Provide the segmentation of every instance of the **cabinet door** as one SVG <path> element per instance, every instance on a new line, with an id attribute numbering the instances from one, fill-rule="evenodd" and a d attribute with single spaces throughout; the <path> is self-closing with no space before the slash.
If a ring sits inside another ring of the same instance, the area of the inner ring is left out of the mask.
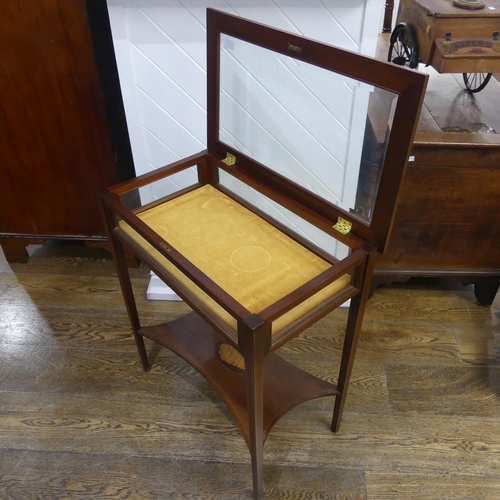
<path id="1" fill-rule="evenodd" d="M 102 234 L 101 222 L 94 193 L 118 181 L 116 168 L 104 111 L 98 75 L 95 66 L 90 33 L 84 0 L 44 0 L 40 3 L 29 0 L 3 0 L 0 21 L 0 150 L 2 154 L 0 173 L 0 234 L 55 236 L 97 236 Z"/>

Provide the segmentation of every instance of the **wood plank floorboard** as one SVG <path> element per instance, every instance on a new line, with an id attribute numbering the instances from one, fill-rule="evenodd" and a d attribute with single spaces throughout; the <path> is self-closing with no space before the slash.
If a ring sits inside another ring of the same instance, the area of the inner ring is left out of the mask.
<path id="1" fill-rule="evenodd" d="M 139 363 L 118 284 L 109 255 L 95 248 L 45 245 L 36 251 L 28 264 L 10 266 L 0 257 L 0 499 L 23 499 L 251 499 L 250 457 L 243 438 L 225 405 L 205 379 L 173 353 L 146 342 L 154 362 L 151 372 L 143 373 Z M 273 427 L 265 446 L 265 491 L 267 499 L 465 499 L 500 498 L 500 298 L 489 308 L 477 307 L 471 286 L 414 279 L 407 283 L 378 289 L 369 302 L 341 429 L 334 435 L 329 429 L 334 398 L 312 400 L 290 411 Z M 326 380 L 336 381 L 347 311 L 342 309 L 333 312 L 278 351 L 289 361 Z M 184 303 L 147 302 L 145 295 L 149 274 L 143 266 L 130 271 L 143 324 L 153 324 L 170 320 L 190 311 Z"/>
<path id="2" fill-rule="evenodd" d="M 366 319 L 376 321 L 388 321 L 401 324 L 401 321 L 435 323 L 438 318 L 440 323 L 446 325 L 468 327 L 472 330 L 476 327 L 477 323 L 483 321 L 487 322 L 492 320 L 490 310 L 476 305 L 476 300 L 471 291 L 424 290 L 399 287 L 392 287 L 377 291 L 367 305 Z"/>
<path id="3" fill-rule="evenodd" d="M 458 365 L 462 363 L 453 330 L 447 325 L 425 322 L 403 322 L 399 323 L 391 322 L 373 321 L 366 319 L 363 326 L 363 335 L 360 340 L 356 356 L 358 362 L 362 360 L 373 362 L 418 364 L 424 362 L 428 364 L 444 365 Z M 337 355 L 341 354 L 343 343 L 345 322 L 341 321 L 336 323 L 329 317 L 321 322 L 290 343 L 285 346 L 285 352 L 295 352 L 299 358 L 303 353 L 314 354 L 316 358 L 324 356 L 331 360 L 332 351 Z"/>
<path id="4" fill-rule="evenodd" d="M 399 474 L 388 474 L 370 473 L 366 476 L 368 496 L 372 498 L 377 498 L 381 500 L 405 500 L 418 498 L 424 500 L 453 500 L 459 498 L 467 498 L 477 500 L 491 500 L 500 499 L 500 476 L 497 477 L 443 474 L 439 475 Z"/>
<path id="5" fill-rule="evenodd" d="M 222 500 L 247 500 L 251 495 L 248 478 L 251 473 L 250 465 L 196 460 L 173 460 L 164 458 L 111 455 L 85 455 L 85 467 L 82 468 L 82 454 L 67 452 L 37 452 L 20 454 L 15 450 L 7 450 L 4 455 L 7 460 L 0 464 L 0 494 L 5 498 L 31 498 L 27 494 L 33 493 L 32 498 L 52 500 L 74 498 L 111 499 L 150 499 L 209 500 L 215 498 Z M 341 499 L 366 499 L 363 472 L 359 470 L 325 469 L 271 465 L 266 468 L 264 475 L 266 498 L 293 500 L 312 498 L 328 500 Z"/>
<path id="6" fill-rule="evenodd" d="M 424 412 L 429 411 L 435 414 L 500 416 L 500 370 L 497 362 L 494 366 L 480 367 L 442 367 L 391 365 L 387 367 L 387 377 L 391 401 L 395 408 L 400 411 Z"/>

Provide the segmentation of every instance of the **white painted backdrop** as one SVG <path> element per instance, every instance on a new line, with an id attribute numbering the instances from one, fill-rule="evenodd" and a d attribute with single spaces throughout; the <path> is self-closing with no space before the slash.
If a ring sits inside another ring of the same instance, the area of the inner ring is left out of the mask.
<path id="1" fill-rule="evenodd" d="M 206 69 L 205 24 L 206 8 L 211 7 L 366 55 L 374 55 L 383 12 L 383 3 L 378 0 L 107 0 L 120 79 L 136 172 L 139 175 L 200 151 L 206 148 Z M 335 202 L 347 209 L 354 200 L 357 171 L 346 169 L 347 163 L 359 166 L 360 147 L 352 149 L 339 164 L 350 176 L 344 174 L 340 191 L 345 193 L 341 199 L 331 189 L 331 172 L 308 172 L 306 166 L 295 180 L 309 186 Z M 335 244 L 333 239 L 266 199 L 247 190 L 246 197 L 268 213 L 339 258 L 347 255 L 347 248 Z M 169 179 L 158 182 L 140 192 L 143 202 L 151 201 L 195 182 L 196 176 L 192 169 Z M 351 135 L 363 134 L 367 99 L 359 100 L 356 108 L 354 96 L 348 113 L 337 117 L 339 131 L 349 139 Z M 271 98 L 277 110 L 288 112 L 282 104 Z M 233 182 L 230 186 L 236 190 L 242 187 Z M 329 88 L 330 95 L 336 95 L 336 89 Z M 311 187 L 311 178 L 316 183 Z"/>

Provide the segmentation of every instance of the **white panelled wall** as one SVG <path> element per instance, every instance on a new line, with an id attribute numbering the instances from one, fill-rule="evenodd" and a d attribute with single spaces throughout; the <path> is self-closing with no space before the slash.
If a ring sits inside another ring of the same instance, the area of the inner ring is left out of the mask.
<path id="1" fill-rule="evenodd" d="M 140 175 L 197 152 L 206 148 L 206 8 L 211 7 L 268 25 L 370 56 L 374 55 L 383 12 L 383 3 L 378 0 L 107 0 L 118 67 L 136 173 Z M 247 190 L 246 197 L 268 213 L 339 258 L 347 255 L 347 249 L 334 243 L 332 239 L 268 200 Z M 341 176 L 343 184 L 339 192 L 345 193 L 342 200 L 331 189 L 332 172 L 311 172 L 304 168 L 296 170 L 294 180 L 327 197 L 331 194 L 330 200 L 348 209 L 354 194 L 358 171 L 350 170 L 351 182 L 348 175 Z M 193 169 L 169 179 L 160 181 L 140 191 L 143 202 L 151 201 L 195 182 L 196 176 Z M 358 97 L 358 112 L 355 106 L 337 116 L 339 133 L 346 135 L 363 133 L 366 116 L 366 104 L 360 103 Z M 338 169 L 348 172 L 347 162 L 359 165 L 359 151 L 330 152 L 345 157 L 345 164 L 339 163 Z M 149 298 L 155 298 L 158 291 L 160 296 L 171 297 L 170 291 L 162 286 L 156 291 L 150 285 Z M 262 97 L 274 98 L 256 79 L 254 88 L 260 88 Z M 283 109 L 287 113 L 286 103 L 276 102 L 276 109 Z M 268 141 L 279 141 L 276 132 Z M 240 186 L 233 182 L 230 187 L 237 191 Z M 356 123 L 356 116 L 360 117 L 363 126 Z M 152 279 L 152 285 L 159 284 L 159 280 Z M 305 122 L 299 118 L 299 126 Z M 227 184 L 232 181 L 226 176 Z"/>

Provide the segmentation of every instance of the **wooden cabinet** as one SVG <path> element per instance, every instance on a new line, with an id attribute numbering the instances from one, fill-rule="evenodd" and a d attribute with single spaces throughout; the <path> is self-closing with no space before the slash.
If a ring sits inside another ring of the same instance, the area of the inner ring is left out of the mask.
<path id="1" fill-rule="evenodd" d="M 101 241 L 105 239 L 95 193 L 124 178 L 117 168 L 103 103 L 101 86 L 94 56 L 89 20 L 85 0 L 45 0 L 41 3 L 27 0 L 6 0 L 2 5 L 0 20 L 0 90 L 2 97 L 0 105 L 0 150 L 2 154 L 2 167 L 0 171 L 0 241 L 9 262 L 21 262 L 27 259 L 25 248 L 28 243 L 53 238 L 63 238 Z"/>
<path id="2" fill-rule="evenodd" d="M 485 305 L 491 304 L 500 283 L 500 138 L 500 122 L 497 110 L 500 103 L 500 84 L 493 79 L 486 89 L 472 97 L 459 86 L 460 75 L 437 75 L 432 72 L 412 153 L 412 157 L 404 179 L 392 235 L 387 251 L 378 261 L 374 282 L 378 284 L 405 280 L 412 276 L 455 277 L 466 283 L 474 283 L 478 303 Z"/>

